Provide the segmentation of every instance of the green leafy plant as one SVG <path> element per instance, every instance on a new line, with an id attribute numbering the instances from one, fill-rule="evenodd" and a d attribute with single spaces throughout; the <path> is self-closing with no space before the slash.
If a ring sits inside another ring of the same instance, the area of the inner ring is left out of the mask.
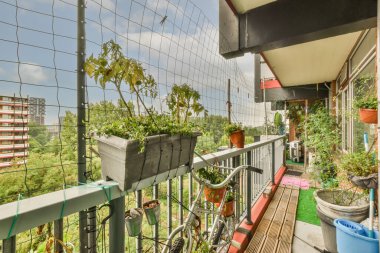
<path id="1" fill-rule="evenodd" d="M 301 122 L 304 114 L 304 108 L 301 104 L 295 103 L 291 103 L 287 105 L 286 117 L 290 120 L 297 124 Z"/>
<path id="2" fill-rule="evenodd" d="M 355 152 L 344 154 L 340 157 L 340 161 L 338 167 L 340 171 L 349 176 L 361 176 L 365 177 L 369 175 L 377 172 L 378 164 L 375 153 L 371 152 L 370 153 L 363 151 L 359 152 Z"/>
<path id="3" fill-rule="evenodd" d="M 376 92 L 374 92 L 374 84 L 375 78 L 370 75 L 366 75 L 359 78 L 355 79 L 354 84 L 356 89 L 355 91 L 355 95 L 356 99 L 354 99 L 354 107 L 358 109 L 377 109 L 378 107 L 378 103 L 377 99 Z"/>
<path id="4" fill-rule="evenodd" d="M 302 138 L 306 146 L 315 153 L 315 158 L 312 165 L 316 171 L 315 171 L 314 175 L 321 180 L 322 183 L 326 183 L 336 176 L 336 167 L 334 161 L 336 153 L 336 147 L 340 141 L 340 133 L 335 119 L 329 112 L 329 110 L 322 105 L 316 107 L 313 113 L 309 114 L 306 120 L 301 124 L 307 134 L 303 133 Z"/>
<path id="5" fill-rule="evenodd" d="M 225 202 L 226 202 L 226 203 L 234 200 L 235 198 L 233 192 L 234 191 L 228 191 L 227 194 Z"/>
<path id="6" fill-rule="evenodd" d="M 194 115 L 196 116 L 203 111 L 204 111 L 204 107 L 202 105 L 199 101 L 200 100 L 200 96 L 199 92 L 190 87 L 188 84 L 184 84 L 180 85 L 174 84 L 171 91 L 168 95 L 167 99 L 166 99 L 168 107 L 172 114 L 175 118 L 178 123 L 182 121 L 187 122 L 189 118 Z"/>
<path id="7" fill-rule="evenodd" d="M 128 103 L 123 94 L 122 85 L 125 84 L 131 93 L 136 95 L 136 98 L 138 114 L 140 115 L 140 103 L 147 109 L 141 97 L 141 95 L 149 96 L 153 98 L 157 96 L 157 85 L 152 76 L 146 74 L 141 64 L 134 59 L 125 57 L 120 46 L 112 40 L 110 40 L 102 45 L 102 50 L 98 57 L 90 56 L 85 63 L 85 72 L 98 83 L 105 90 L 107 83 L 113 83 L 122 101 L 128 110 L 128 116 L 132 118 L 133 114 Z"/>
<path id="8" fill-rule="evenodd" d="M 222 174 L 221 174 L 219 170 L 215 168 L 208 169 L 204 168 L 202 168 L 198 170 L 198 173 L 199 177 L 208 181 L 212 184 L 218 184 L 222 182 L 225 178 L 226 177 Z"/>
<path id="9" fill-rule="evenodd" d="M 277 112 L 276 112 L 274 116 L 274 126 L 276 130 L 276 134 L 283 134 L 284 130 L 284 124 L 281 113 Z"/>
<path id="10" fill-rule="evenodd" d="M 234 132 L 242 130 L 243 128 L 241 123 L 230 123 L 232 124 L 227 123 L 224 128 L 224 130 L 227 136 L 231 135 Z"/>

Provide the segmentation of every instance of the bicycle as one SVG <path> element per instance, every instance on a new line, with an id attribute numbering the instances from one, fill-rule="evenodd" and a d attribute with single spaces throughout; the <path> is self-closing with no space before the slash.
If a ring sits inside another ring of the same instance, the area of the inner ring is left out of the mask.
<path id="1" fill-rule="evenodd" d="M 184 223 L 172 231 L 167 240 L 161 253 L 191 253 L 198 250 L 203 247 L 204 251 L 201 252 L 226 252 L 231 243 L 233 234 L 235 229 L 235 222 L 233 216 L 225 217 L 221 215 L 226 200 L 227 192 L 226 190 L 216 211 L 209 210 L 202 207 L 201 198 L 203 190 L 205 186 L 212 189 L 220 189 L 225 187 L 232 182 L 235 175 L 244 170 L 262 174 L 262 170 L 245 164 L 235 168 L 212 165 L 201 157 L 200 158 L 209 165 L 220 170 L 230 171 L 231 173 L 220 184 L 211 184 L 208 181 L 198 177 L 195 172 L 191 172 L 192 177 L 199 183 L 199 190 L 186 218 Z M 200 234 L 201 221 L 200 216 L 206 213 L 215 215 L 210 232 L 206 230 L 206 234 Z M 180 236 L 173 241 L 174 238 L 180 233 L 186 236 Z"/>

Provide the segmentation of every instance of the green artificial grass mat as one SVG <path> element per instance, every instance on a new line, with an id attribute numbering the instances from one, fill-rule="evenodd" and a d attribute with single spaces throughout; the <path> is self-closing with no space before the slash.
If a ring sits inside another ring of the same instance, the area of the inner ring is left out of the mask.
<path id="1" fill-rule="evenodd" d="M 297 211 L 296 219 L 307 223 L 320 226 L 320 220 L 318 216 L 317 215 L 316 204 L 315 200 L 313 196 L 313 192 L 317 189 L 313 188 L 309 188 L 311 189 L 304 190 L 300 189 Z"/>
<path id="2" fill-rule="evenodd" d="M 286 160 L 286 164 L 293 165 L 302 165 L 303 167 L 304 163 L 302 162 L 294 162 L 291 160 Z"/>

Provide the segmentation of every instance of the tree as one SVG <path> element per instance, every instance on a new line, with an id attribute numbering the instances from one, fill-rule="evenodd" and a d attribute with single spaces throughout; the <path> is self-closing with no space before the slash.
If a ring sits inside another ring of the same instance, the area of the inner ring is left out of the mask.
<path id="1" fill-rule="evenodd" d="M 45 152 L 48 146 L 49 140 L 50 142 L 51 137 L 50 133 L 47 130 L 46 126 L 42 125 L 40 125 L 34 122 L 30 122 L 28 126 L 29 127 L 30 143 L 30 151 L 35 152 L 42 153 L 40 152 Z"/>

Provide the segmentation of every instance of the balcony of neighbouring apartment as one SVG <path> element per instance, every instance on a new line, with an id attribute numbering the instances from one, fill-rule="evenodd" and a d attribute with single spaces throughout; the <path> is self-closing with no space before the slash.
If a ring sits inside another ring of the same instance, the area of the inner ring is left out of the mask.
<path id="1" fill-rule="evenodd" d="M 29 131 L 29 127 L 23 127 L 7 126 L 2 126 L 4 127 L 0 127 L 0 132 L 25 132 Z"/>
<path id="2" fill-rule="evenodd" d="M 12 150 L 21 149 L 25 149 L 29 147 L 29 144 L 27 143 L 23 143 L 21 144 L 17 144 L 5 145 L 1 145 L 0 143 L 0 151 L 3 150 Z"/>
<path id="3" fill-rule="evenodd" d="M 0 153 L 0 159 L 8 159 L 20 157 L 24 157 L 28 156 L 29 153 L 27 152 L 13 152 L 11 153 Z"/>
<path id="4" fill-rule="evenodd" d="M 29 115 L 28 110 L 12 110 L 0 109 L 0 114 L 15 115 L 26 115 L 27 117 L 28 113 Z"/>
<path id="5" fill-rule="evenodd" d="M 15 136 L 0 136 L 0 141 L 5 140 L 5 141 L 14 140 L 25 140 L 29 139 L 29 136 L 27 135 L 19 135 Z"/>
<path id="6" fill-rule="evenodd" d="M 0 118 L 0 124 L 3 123 L 9 123 L 24 124 L 28 123 L 30 121 L 26 118 L 22 119 L 14 119 L 14 118 L 12 119 Z"/>
<path id="7" fill-rule="evenodd" d="M 22 160 L 24 161 L 12 162 L 0 162 L 0 168 L 4 168 L 11 167 L 13 165 L 21 165 L 27 162 L 26 160 Z"/>

